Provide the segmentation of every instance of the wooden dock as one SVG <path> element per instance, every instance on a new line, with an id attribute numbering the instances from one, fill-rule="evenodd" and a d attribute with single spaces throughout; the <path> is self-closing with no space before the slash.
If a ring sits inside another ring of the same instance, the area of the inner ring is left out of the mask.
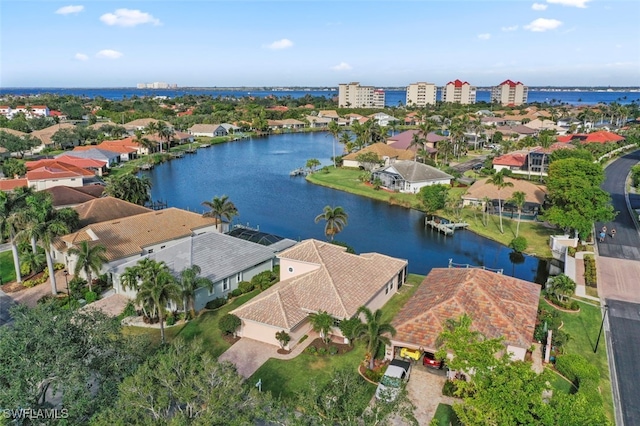
<path id="1" fill-rule="evenodd" d="M 433 220 L 425 219 L 425 224 L 431 228 L 436 230 L 446 235 L 450 235 L 454 233 L 458 229 L 463 229 L 469 226 L 468 223 L 463 222 L 459 223 L 444 223 L 439 221 L 437 222 Z"/>

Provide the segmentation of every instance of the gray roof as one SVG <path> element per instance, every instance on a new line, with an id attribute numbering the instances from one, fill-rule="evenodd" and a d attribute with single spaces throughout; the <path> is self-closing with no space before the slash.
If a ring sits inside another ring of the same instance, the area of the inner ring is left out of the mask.
<path id="1" fill-rule="evenodd" d="M 71 155 L 75 157 L 83 158 L 87 158 L 108 161 L 112 159 L 120 157 L 120 153 L 115 152 L 97 148 L 87 150 L 79 151 L 67 151 L 55 156 L 55 158 L 66 155 Z"/>
<path id="2" fill-rule="evenodd" d="M 164 261 L 176 277 L 184 269 L 195 264 L 201 268 L 200 276 L 208 278 L 216 282 L 276 257 L 271 248 L 216 232 L 208 232 L 145 256 L 158 261 Z M 126 267 L 135 265 L 140 259 L 118 266 L 118 273 L 122 273 Z"/>
<path id="3" fill-rule="evenodd" d="M 420 182 L 445 179 L 453 179 L 454 177 L 434 167 L 413 161 L 406 160 L 404 161 L 397 161 L 383 168 L 376 171 L 377 172 L 384 172 L 398 174 L 406 181 L 411 182 Z"/>

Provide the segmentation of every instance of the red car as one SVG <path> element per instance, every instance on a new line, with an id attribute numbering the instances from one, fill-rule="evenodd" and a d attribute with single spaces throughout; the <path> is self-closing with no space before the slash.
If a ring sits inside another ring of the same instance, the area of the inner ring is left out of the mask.
<path id="1" fill-rule="evenodd" d="M 436 359 L 435 355 L 433 353 L 429 352 L 425 352 L 424 354 L 423 361 L 423 365 L 429 367 L 437 369 L 442 369 L 444 365 L 444 361 L 440 359 Z"/>

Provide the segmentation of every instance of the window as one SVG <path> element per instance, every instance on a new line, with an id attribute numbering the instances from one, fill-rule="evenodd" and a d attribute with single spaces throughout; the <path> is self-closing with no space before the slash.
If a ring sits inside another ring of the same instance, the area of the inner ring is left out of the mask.
<path id="1" fill-rule="evenodd" d="M 212 288 L 208 289 L 208 295 L 210 296 L 214 294 L 215 292 L 215 286 L 211 286 L 211 287 Z"/>
<path id="2" fill-rule="evenodd" d="M 149 249 L 148 252 L 149 254 L 154 252 L 154 249 Z"/>
<path id="3" fill-rule="evenodd" d="M 288 271 L 289 273 L 293 273 L 294 272 L 294 268 L 292 267 L 288 267 Z"/>
<path id="4" fill-rule="evenodd" d="M 165 245 L 163 245 L 159 248 L 162 249 L 163 249 L 167 246 Z"/>
<path id="5" fill-rule="evenodd" d="M 224 278 L 222 282 L 222 290 L 224 291 L 228 291 L 230 289 L 229 280 L 228 278 Z"/>
<path id="6" fill-rule="evenodd" d="M 242 281 L 242 272 L 238 273 L 237 274 L 236 279 L 236 283 L 237 281 L 238 283 Z"/>

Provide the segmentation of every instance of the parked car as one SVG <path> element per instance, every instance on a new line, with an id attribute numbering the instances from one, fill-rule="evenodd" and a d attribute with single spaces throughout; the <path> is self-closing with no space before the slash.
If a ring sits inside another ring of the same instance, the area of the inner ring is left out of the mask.
<path id="1" fill-rule="evenodd" d="M 421 356 L 421 352 L 419 350 L 406 348 L 403 347 L 400 351 L 400 357 L 403 358 L 407 358 L 415 360 L 413 361 L 417 361 L 419 360 Z"/>
<path id="2" fill-rule="evenodd" d="M 436 358 L 434 353 L 429 352 L 425 352 L 424 354 L 423 361 L 423 365 L 429 367 L 437 369 L 442 369 L 444 366 L 444 360 Z"/>
<path id="3" fill-rule="evenodd" d="M 390 363 L 380 381 L 376 390 L 375 396 L 377 400 L 391 401 L 395 400 L 397 397 L 403 384 L 410 379 L 411 367 L 411 363 L 403 360 L 394 359 Z"/>

